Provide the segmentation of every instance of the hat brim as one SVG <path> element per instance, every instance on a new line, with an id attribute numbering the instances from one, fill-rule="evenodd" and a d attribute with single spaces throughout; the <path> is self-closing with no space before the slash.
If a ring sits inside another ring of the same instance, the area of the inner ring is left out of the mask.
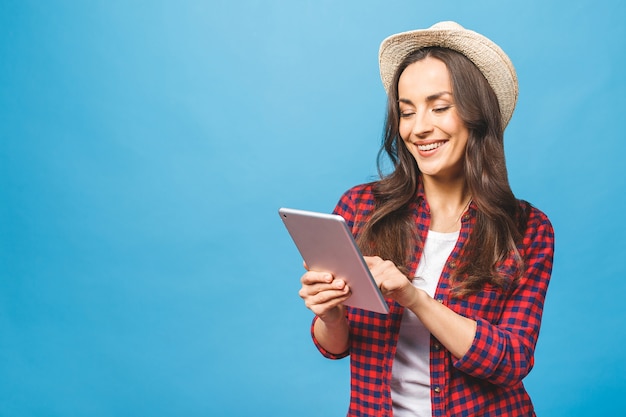
<path id="1" fill-rule="evenodd" d="M 518 96 L 518 82 L 515 70 L 509 58 L 499 46 L 484 36 L 473 31 L 465 29 L 461 26 L 453 22 L 443 22 L 430 28 L 405 32 L 393 35 L 387 38 L 381 43 L 379 51 L 379 63 L 382 82 L 385 89 L 388 94 L 395 73 L 399 65 L 408 55 L 417 50 L 427 47 L 443 47 L 459 52 L 472 61 L 485 77 L 497 96 L 503 122 L 503 127 L 507 125 L 512 115 Z"/>

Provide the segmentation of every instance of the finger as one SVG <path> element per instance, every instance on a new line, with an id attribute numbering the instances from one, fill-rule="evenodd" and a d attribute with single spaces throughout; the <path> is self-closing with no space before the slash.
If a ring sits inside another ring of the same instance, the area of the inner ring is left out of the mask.
<path id="1" fill-rule="evenodd" d="M 381 258 L 377 256 L 364 256 L 364 259 L 369 268 L 371 268 L 377 265 L 381 262 L 382 262 L 382 258 Z"/>
<path id="2" fill-rule="evenodd" d="M 373 276 L 379 275 L 383 275 L 393 273 L 398 270 L 396 266 L 392 261 L 379 259 L 373 265 L 369 266 L 371 272 Z"/>
<path id="3" fill-rule="evenodd" d="M 383 290 L 383 286 L 382 285 L 384 280 L 381 278 L 375 275 L 373 275 L 374 281 L 379 289 L 380 289 L 382 293 Z"/>
<path id="4" fill-rule="evenodd" d="M 336 289 L 321 291 L 311 297 L 313 303 L 318 304 L 324 304 L 332 301 L 339 298 L 345 298 L 350 291 L 346 285 L 343 289 Z"/>
<path id="5" fill-rule="evenodd" d="M 334 280 L 332 274 L 325 272 L 309 271 L 303 275 L 300 282 L 304 285 L 311 285 L 319 283 L 330 283 Z"/>
<path id="6" fill-rule="evenodd" d="M 300 297 L 304 299 L 308 297 L 313 297 L 321 293 L 331 291 L 336 291 L 345 292 L 350 290 L 344 280 L 340 279 L 336 279 L 329 283 L 322 283 L 307 285 L 303 285 L 299 292 Z"/>
<path id="7" fill-rule="evenodd" d="M 306 297 L 304 300 L 306 306 L 318 315 L 323 314 L 327 311 L 343 303 L 349 298 L 351 294 L 347 286 L 342 290 L 331 290 L 322 292 L 313 296 Z"/>
<path id="8" fill-rule="evenodd" d="M 346 301 L 349 296 L 344 297 L 340 299 L 340 298 L 335 299 L 323 305 L 315 305 L 309 309 L 316 315 L 323 318 L 327 313 L 336 308 L 342 305 Z"/>

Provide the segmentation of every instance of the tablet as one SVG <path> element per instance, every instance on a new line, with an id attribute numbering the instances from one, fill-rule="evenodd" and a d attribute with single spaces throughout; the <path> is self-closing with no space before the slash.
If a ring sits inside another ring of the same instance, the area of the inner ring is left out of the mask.
<path id="1" fill-rule="evenodd" d="M 352 295 L 343 303 L 349 306 L 385 314 L 389 312 L 388 306 L 369 270 L 353 237 L 343 217 L 333 214 L 329 214 L 285 208 L 279 208 L 279 214 L 291 237 L 310 270 L 329 272 L 336 278 L 341 278 L 349 285 Z"/>

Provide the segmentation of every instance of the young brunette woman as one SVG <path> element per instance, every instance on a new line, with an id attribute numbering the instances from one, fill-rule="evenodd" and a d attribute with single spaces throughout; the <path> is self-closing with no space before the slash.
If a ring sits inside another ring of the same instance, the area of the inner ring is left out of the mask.
<path id="1" fill-rule="evenodd" d="M 315 315 L 312 327 L 313 341 L 324 356 L 335 359 L 351 356 L 351 396 L 348 416 L 535 416 L 533 406 L 521 380 L 531 371 L 553 259 L 554 235 L 548 217 L 528 203 L 515 198 L 508 183 L 502 136 L 517 100 L 517 78 L 510 60 L 494 42 L 453 22 L 442 22 L 428 29 L 399 33 L 382 42 L 379 55 L 382 80 L 389 97 L 382 156 L 387 155 L 395 169 L 378 181 L 354 187 L 342 196 L 334 211 L 345 218 L 357 240 L 372 274 L 391 307 L 388 315 L 343 306 L 351 292 L 346 283 L 325 271 L 307 271 L 302 277 L 300 295 Z"/>

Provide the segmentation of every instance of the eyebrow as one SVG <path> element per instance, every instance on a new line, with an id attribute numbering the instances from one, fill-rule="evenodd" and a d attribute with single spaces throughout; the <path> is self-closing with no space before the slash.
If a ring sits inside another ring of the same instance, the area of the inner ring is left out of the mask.
<path id="1" fill-rule="evenodd" d="M 429 102 L 435 101 L 445 95 L 450 95 L 450 96 L 454 95 L 450 92 L 446 91 L 440 91 L 442 92 L 435 93 L 426 97 L 426 101 Z M 400 98 L 397 102 L 412 105 L 413 103 L 412 101 L 408 99 Z"/>

